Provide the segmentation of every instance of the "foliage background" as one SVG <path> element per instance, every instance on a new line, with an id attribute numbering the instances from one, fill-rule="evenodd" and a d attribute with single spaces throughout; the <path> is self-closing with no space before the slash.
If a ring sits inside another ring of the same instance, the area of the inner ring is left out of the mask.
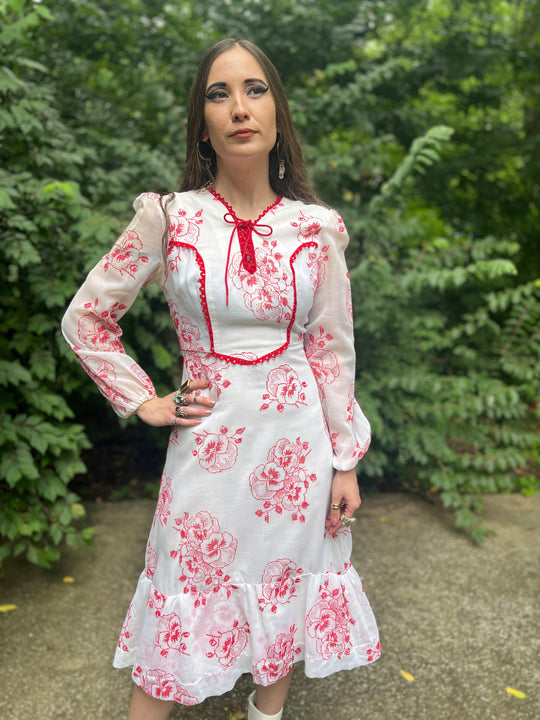
<path id="1" fill-rule="evenodd" d="M 81 456 L 91 439 L 103 452 L 129 444 L 139 432 L 135 424 L 120 424 L 69 353 L 59 334 L 59 319 L 82 279 L 131 218 L 130 201 L 142 191 L 178 188 L 184 155 L 185 101 L 198 58 L 211 43 L 226 36 L 245 36 L 260 45 L 274 61 L 288 90 L 293 115 L 302 136 L 311 179 L 323 199 L 343 214 L 352 237 L 348 256 L 356 317 L 358 397 L 373 424 L 374 445 L 358 469 L 362 487 L 401 487 L 440 497 L 475 538 L 482 539 L 481 494 L 488 492 L 538 492 L 539 255 L 538 230 L 540 160 L 539 5 L 535 2 L 440 0 L 250 0 L 222 2 L 175 0 L 0 0 L 0 252 L 3 265 L 0 378 L 0 558 L 25 553 L 31 561 L 47 565 L 58 557 L 62 543 L 90 542 L 91 531 L 75 522 L 84 511 L 68 483 L 85 469 Z M 124 323 L 126 346 L 151 373 L 159 392 L 169 390 L 178 377 L 177 349 L 166 307 L 154 288 L 147 288 Z M 153 435 L 156 447 L 163 447 L 164 434 Z"/>

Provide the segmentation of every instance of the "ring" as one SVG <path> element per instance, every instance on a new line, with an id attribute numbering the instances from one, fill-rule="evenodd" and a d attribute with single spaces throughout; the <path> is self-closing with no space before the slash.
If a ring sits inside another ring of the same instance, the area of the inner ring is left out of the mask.
<path id="1" fill-rule="evenodd" d="M 174 401 L 175 403 L 180 406 L 185 406 L 189 404 L 187 400 L 187 395 L 183 393 L 179 393 L 179 391 L 178 390 L 176 394 L 175 392 Z"/>
<path id="2" fill-rule="evenodd" d="M 177 419 L 175 416 L 172 422 L 173 425 L 176 425 L 177 423 Z"/>
<path id="3" fill-rule="evenodd" d="M 330 504 L 330 508 L 333 510 L 339 510 L 341 506 L 339 505 L 341 504 L 331 503 Z"/>
<path id="4" fill-rule="evenodd" d="M 341 522 L 343 526 L 344 527 L 348 527 L 352 525 L 356 520 L 355 518 L 348 518 L 347 516 L 343 515 L 341 517 Z"/>
<path id="5" fill-rule="evenodd" d="M 180 398 L 188 393 L 190 388 L 190 383 L 189 379 L 182 383 L 181 385 L 175 393 L 174 398 L 174 402 L 178 404 L 180 403 Z"/>
<path id="6" fill-rule="evenodd" d="M 193 404 L 197 404 L 197 395 L 193 394 L 193 398 L 192 402 Z"/>
<path id="7" fill-rule="evenodd" d="M 179 404 L 175 409 L 175 414 L 177 418 L 179 418 L 186 419 L 188 416 L 186 412 L 185 412 Z"/>

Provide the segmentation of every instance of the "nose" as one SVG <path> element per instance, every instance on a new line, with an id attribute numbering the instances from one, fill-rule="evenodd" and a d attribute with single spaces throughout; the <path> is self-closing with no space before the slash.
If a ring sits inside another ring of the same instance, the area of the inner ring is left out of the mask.
<path id="1" fill-rule="evenodd" d="M 233 99 L 232 114 L 232 118 L 234 122 L 242 121 L 247 119 L 249 117 L 249 113 L 245 103 L 245 96 L 242 94 L 235 94 Z"/>

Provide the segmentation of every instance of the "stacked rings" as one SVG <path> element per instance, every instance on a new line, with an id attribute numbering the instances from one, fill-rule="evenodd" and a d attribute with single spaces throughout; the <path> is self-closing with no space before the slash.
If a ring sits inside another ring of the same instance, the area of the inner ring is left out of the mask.
<path id="1" fill-rule="evenodd" d="M 175 405 L 175 417 L 172 424 L 176 425 L 178 421 L 178 418 L 187 419 L 188 417 L 187 413 L 183 409 L 183 407 L 189 404 L 187 400 L 187 395 L 189 392 L 189 379 L 185 381 L 175 393 L 173 398 Z"/>

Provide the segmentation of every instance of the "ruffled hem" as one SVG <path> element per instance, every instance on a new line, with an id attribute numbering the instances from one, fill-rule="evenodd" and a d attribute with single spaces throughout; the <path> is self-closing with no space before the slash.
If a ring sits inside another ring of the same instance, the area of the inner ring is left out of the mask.
<path id="1" fill-rule="evenodd" d="M 335 672 L 372 663 L 380 656 L 380 646 L 375 619 L 356 571 L 350 566 L 345 573 L 325 573 L 303 576 L 289 587 L 270 588 L 256 584 L 240 584 L 209 593 L 203 600 L 186 595 L 164 596 L 145 574 L 141 575 L 133 601 L 128 611 L 113 663 L 116 668 L 133 667 L 132 675 L 134 682 L 153 698 L 175 701 L 184 705 L 195 705 L 210 696 L 220 695 L 232 689 L 240 676 L 249 672 L 257 684 L 270 685 L 286 675 L 295 663 L 303 660 L 306 677 L 325 677 Z"/>

